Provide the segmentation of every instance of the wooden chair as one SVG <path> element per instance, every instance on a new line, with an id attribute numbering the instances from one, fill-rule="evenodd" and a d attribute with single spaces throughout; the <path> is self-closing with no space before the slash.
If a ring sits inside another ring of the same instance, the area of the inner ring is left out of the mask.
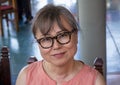
<path id="1" fill-rule="evenodd" d="M 0 0 L 0 28 L 2 36 L 4 35 L 3 28 L 3 23 L 2 23 L 4 18 L 5 20 L 6 18 L 7 24 L 8 26 L 8 21 L 14 21 L 16 30 L 18 31 L 19 26 L 18 23 L 18 16 L 17 5 L 16 0 Z M 12 14 L 14 14 L 14 20 L 12 20 L 7 16 L 10 14 L 14 13 Z"/>
<path id="2" fill-rule="evenodd" d="M 34 62 L 38 61 L 36 57 L 35 56 L 31 56 L 31 58 L 30 56 L 27 62 L 27 64 L 30 64 Z"/>
<path id="3" fill-rule="evenodd" d="M 97 56 L 93 64 L 95 69 L 98 70 L 103 76 L 103 62 L 102 58 L 98 57 Z"/>
<path id="4" fill-rule="evenodd" d="M 1 53 L 0 60 L 0 85 L 11 85 L 11 77 L 10 68 L 9 55 L 9 51 L 7 47 L 3 47 L 1 50 L 1 51 L 0 55 Z"/>

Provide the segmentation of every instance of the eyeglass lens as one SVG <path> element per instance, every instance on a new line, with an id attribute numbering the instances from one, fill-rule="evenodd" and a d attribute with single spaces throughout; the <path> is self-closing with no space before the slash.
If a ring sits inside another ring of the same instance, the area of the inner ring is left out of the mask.
<path id="1" fill-rule="evenodd" d="M 44 37 L 40 39 L 37 40 L 38 42 L 41 46 L 42 47 L 46 49 L 52 47 L 54 43 L 54 39 L 56 39 L 59 44 L 63 45 L 69 43 L 71 39 L 71 32 L 62 32 L 64 33 L 59 33 L 59 34 L 53 37 Z"/>

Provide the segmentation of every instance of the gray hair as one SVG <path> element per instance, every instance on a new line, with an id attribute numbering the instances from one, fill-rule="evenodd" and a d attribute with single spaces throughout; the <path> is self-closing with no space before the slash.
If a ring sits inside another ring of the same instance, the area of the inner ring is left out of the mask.
<path id="1" fill-rule="evenodd" d="M 56 6 L 52 4 L 48 4 L 45 6 L 41 9 L 40 9 L 34 18 L 32 26 L 34 37 L 39 28 L 40 32 L 44 35 L 47 35 L 52 28 L 52 27 L 54 23 L 54 22 L 58 22 L 57 23 L 60 28 L 60 29 L 65 30 L 67 31 L 65 27 L 63 25 L 61 19 L 61 17 L 64 18 L 71 27 L 72 29 L 73 30 L 77 32 L 78 30 L 78 26 L 77 22 L 71 12 L 66 8 L 62 6 Z"/>

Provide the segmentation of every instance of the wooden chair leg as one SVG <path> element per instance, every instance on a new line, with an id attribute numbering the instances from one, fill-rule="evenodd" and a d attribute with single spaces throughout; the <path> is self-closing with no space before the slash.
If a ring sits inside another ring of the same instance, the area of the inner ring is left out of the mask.
<path id="1" fill-rule="evenodd" d="M 3 25 L 2 21 L 2 18 L 0 14 L 0 35 L 4 36 L 3 28 L 2 23 Z"/>
<path id="2" fill-rule="evenodd" d="M 5 17 L 6 17 L 7 27 L 9 27 L 9 23 L 8 14 L 6 14 Z"/>

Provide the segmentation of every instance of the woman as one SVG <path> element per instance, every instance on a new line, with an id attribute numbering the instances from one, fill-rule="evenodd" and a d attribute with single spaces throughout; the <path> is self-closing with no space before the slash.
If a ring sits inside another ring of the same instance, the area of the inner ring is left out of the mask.
<path id="1" fill-rule="evenodd" d="M 74 56 L 77 50 L 78 37 L 77 32 L 78 34 L 78 28 L 77 23 L 72 14 L 65 8 L 61 6 L 47 5 L 41 9 L 37 14 L 34 20 L 33 27 L 33 33 L 38 43 L 43 60 L 31 64 L 22 69 L 18 76 L 16 83 L 16 85 L 105 85 L 105 82 L 102 76 L 99 72 L 87 65 L 80 61 L 74 60 Z"/>

